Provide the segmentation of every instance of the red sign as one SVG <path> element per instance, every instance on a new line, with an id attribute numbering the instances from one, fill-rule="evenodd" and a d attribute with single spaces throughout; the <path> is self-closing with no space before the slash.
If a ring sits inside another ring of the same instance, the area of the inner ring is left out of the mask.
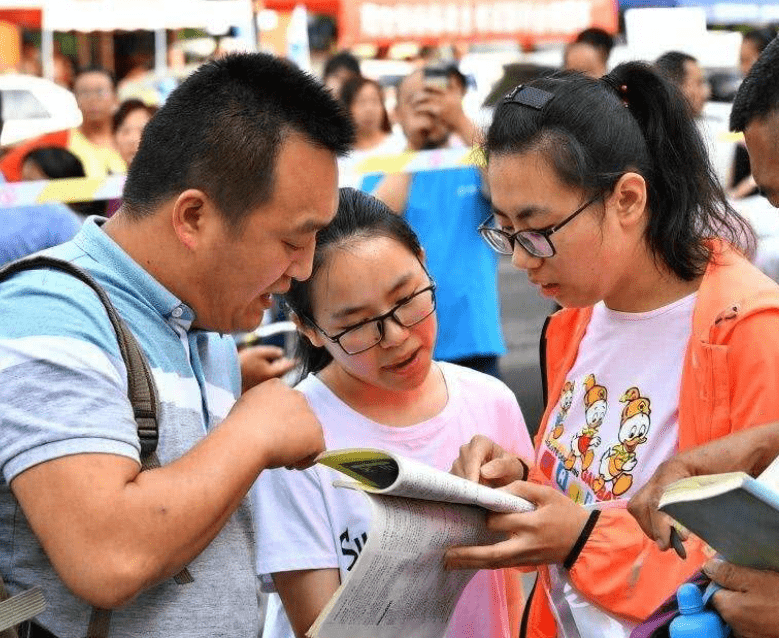
<path id="1" fill-rule="evenodd" d="M 352 0 L 342 2 L 339 18 L 340 46 L 349 46 L 360 43 L 390 44 L 401 41 L 478 41 L 500 39 L 513 39 L 523 41 L 554 40 L 568 40 L 587 27 L 597 26 L 614 33 L 617 29 L 617 0 Z"/>
<path id="2" fill-rule="evenodd" d="M 29 9 L 0 9 L 0 20 L 21 26 L 31 30 L 40 29 L 42 22 L 42 8 L 31 8 Z"/>

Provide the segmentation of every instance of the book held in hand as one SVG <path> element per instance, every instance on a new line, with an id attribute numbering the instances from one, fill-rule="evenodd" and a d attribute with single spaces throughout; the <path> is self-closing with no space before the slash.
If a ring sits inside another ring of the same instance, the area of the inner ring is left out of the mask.
<path id="1" fill-rule="evenodd" d="M 675 482 L 667 487 L 659 503 L 659 510 L 664 511 L 713 548 L 727 561 L 740 566 L 762 569 L 779 569 L 779 461 L 775 461 L 756 479 L 743 472 L 738 472 L 690 477 Z"/>
<path id="2" fill-rule="evenodd" d="M 533 504 L 511 494 L 470 481 L 396 454 L 370 449 L 349 449 L 324 452 L 317 461 L 344 474 L 352 481 L 334 481 L 335 486 L 361 490 L 370 501 L 372 522 L 368 539 L 354 567 L 306 634 L 311 638 L 442 638 L 461 594 L 476 570 L 443 570 L 443 555 L 449 547 L 493 544 L 505 538 L 505 534 L 489 531 L 486 527 L 486 511 L 521 512 L 534 510 Z"/>

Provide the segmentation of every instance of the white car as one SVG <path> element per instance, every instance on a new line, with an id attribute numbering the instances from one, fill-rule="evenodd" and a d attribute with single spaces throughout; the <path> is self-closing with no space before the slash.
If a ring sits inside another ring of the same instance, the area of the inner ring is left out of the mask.
<path id="1" fill-rule="evenodd" d="M 82 121 L 82 116 L 73 94 L 68 90 L 48 80 L 35 76 L 14 74 L 0 75 L 0 94 L 2 94 L 2 113 L 3 127 L 0 136 L 0 146 L 4 147 L 48 133 L 78 127 Z"/>

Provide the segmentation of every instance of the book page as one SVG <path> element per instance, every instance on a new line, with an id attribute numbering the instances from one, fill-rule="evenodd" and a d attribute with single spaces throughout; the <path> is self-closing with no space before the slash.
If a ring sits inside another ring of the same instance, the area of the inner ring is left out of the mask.
<path id="1" fill-rule="evenodd" d="M 683 478 L 666 486 L 657 507 L 662 510 L 667 504 L 683 501 L 693 501 L 711 497 L 737 488 L 745 482 L 753 480 L 743 472 L 735 472 L 711 475 L 701 475 Z"/>
<path id="2" fill-rule="evenodd" d="M 757 478 L 757 480 L 774 490 L 779 492 L 779 456 L 772 461 L 769 465 Z"/>
<path id="3" fill-rule="evenodd" d="M 730 489 L 702 495 L 695 492 L 693 497 L 660 504 L 661 509 L 675 519 L 717 551 L 726 560 L 737 565 L 758 569 L 779 570 L 779 548 L 776 541 L 779 536 L 779 495 L 760 481 L 747 477 Z"/>
<path id="4" fill-rule="evenodd" d="M 502 490 L 497 490 L 451 474 L 412 459 L 375 450 L 344 450 L 327 453 L 327 458 L 320 458 L 320 462 L 359 481 L 361 488 L 370 492 L 419 499 L 476 505 L 498 512 L 523 512 L 535 509 L 532 503 Z"/>
<path id="5" fill-rule="evenodd" d="M 442 638 L 462 591 L 476 572 L 472 570 L 444 571 L 442 554 L 451 546 L 492 544 L 504 538 L 503 534 L 487 531 L 485 523 L 485 512 L 477 508 L 460 505 L 366 494 L 372 504 L 372 525 L 368 540 L 354 568 L 307 634 L 313 638 L 397 638 L 403 636 L 418 638 Z"/>
<path id="6" fill-rule="evenodd" d="M 501 490 L 494 489 L 431 467 L 415 460 L 402 457 L 396 457 L 399 462 L 400 474 L 395 484 L 383 493 L 412 498 L 476 505 L 498 512 L 523 512 L 535 509 L 532 503 Z"/>

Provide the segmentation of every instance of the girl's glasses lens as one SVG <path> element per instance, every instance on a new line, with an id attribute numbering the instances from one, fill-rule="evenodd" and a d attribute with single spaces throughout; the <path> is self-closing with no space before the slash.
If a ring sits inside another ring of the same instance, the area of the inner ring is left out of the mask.
<path id="1" fill-rule="evenodd" d="M 513 253 L 513 248 L 511 240 L 502 233 L 496 229 L 484 228 L 482 231 L 482 236 L 489 245 L 492 248 L 499 253 L 508 255 Z"/>
<path id="2" fill-rule="evenodd" d="M 540 233 L 529 231 L 518 233 L 516 239 L 527 252 L 534 256 L 544 258 L 553 256 L 554 252 L 546 236 Z"/>
<path id="3" fill-rule="evenodd" d="M 340 343 L 344 350 L 349 354 L 356 354 L 365 350 L 369 349 L 381 341 L 381 334 L 379 328 L 378 322 L 372 322 L 350 331 L 340 337 Z"/>
<path id="4" fill-rule="evenodd" d="M 427 290 L 414 296 L 406 303 L 397 308 L 394 315 L 401 324 L 405 327 L 412 327 L 426 318 L 432 313 L 435 307 L 434 302 L 434 294 L 432 290 Z"/>

